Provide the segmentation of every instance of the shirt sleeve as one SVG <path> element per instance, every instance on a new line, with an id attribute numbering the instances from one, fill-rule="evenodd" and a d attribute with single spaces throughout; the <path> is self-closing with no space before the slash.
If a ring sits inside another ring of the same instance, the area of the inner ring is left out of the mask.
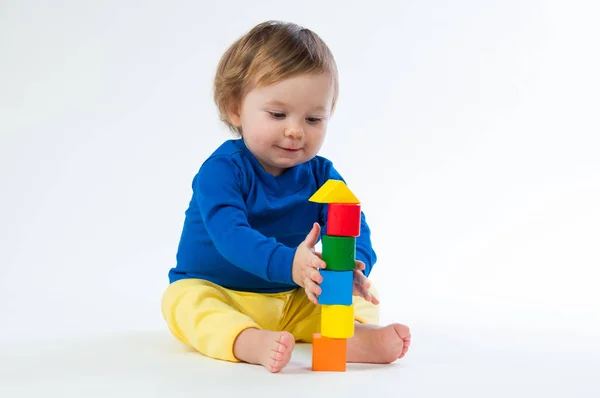
<path id="1" fill-rule="evenodd" d="M 371 231 L 366 219 L 365 213 L 361 209 L 361 228 L 359 237 L 356 240 L 356 259 L 365 263 L 365 268 L 364 273 L 368 278 L 377 260 L 377 255 L 373 248 L 371 238 Z M 327 162 L 321 177 L 320 185 L 324 184 L 329 179 L 341 180 L 347 183 L 330 162 Z M 321 236 L 322 236 L 326 233 L 328 206 L 325 204 L 320 204 L 321 208 L 320 212 L 322 229 Z"/>
<path id="2" fill-rule="evenodd" d="M 209 235 L 218 250 L 224 258 L 241 269 L 272 282 L 290 284 L 294 284 L 292 277 L 292 266 L 296 249 L 285 246 L 274 238 L 268 238 L 251 227 L 248 221 L 248 213 L 242 193 L 242 176 L 239 168 L 229 156 L 215 156 L 205 162 L 194 179 L 193 184 L 194 196 Z"/>

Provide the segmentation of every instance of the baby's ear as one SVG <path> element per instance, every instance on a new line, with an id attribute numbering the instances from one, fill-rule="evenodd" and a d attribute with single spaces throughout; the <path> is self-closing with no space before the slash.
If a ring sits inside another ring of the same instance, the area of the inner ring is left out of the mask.
<path id="1" fill-rule="evenodd" d="M 232 105 L 228 107 L 227 114 L 230 123 L 235 127 L 239 129 L 241 128 L 241 118 L 238 105 Z"/>

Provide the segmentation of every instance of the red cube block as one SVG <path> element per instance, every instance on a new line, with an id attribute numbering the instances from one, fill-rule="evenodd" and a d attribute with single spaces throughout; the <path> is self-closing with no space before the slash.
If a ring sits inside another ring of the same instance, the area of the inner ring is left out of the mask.
<path id="1" fill-rule="evenodd" d="M 329 203 L 328 208 L 326 234 L 330 236 L 347 237 L 357 237 L 360 235 L 361 217 L 361 208 L 360 204 L 339 203 Z"/>

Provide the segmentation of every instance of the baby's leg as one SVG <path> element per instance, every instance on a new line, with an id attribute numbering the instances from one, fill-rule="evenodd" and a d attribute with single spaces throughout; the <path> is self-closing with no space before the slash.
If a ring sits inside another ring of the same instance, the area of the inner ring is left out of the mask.
<path id="1" fill-rule="evenodd" d="M 348 340 L 347 353 L 347 362 L 366 363 L 391 363 L 398 359 L 402 359 L 408 350 L 410 343 L 410 331 L 407 326 L 397 323 L 391 324 L 383 327 L 375 325 L 365 324 L 357 322 L 355 326 L 355 333 L 353 337 Z"/>
<path id="2" fill-rule="evenodd" d="M 408 327 L 402 324 L 396 323 L 385 326 L 378 326 L 379 320 L 379 306 L 366 301 L 360 297 L 354 297 L 354 306 L 356 323 L 354 336 L 348 340 L 348 345 L 347 362 L 370 363 L 391 363 L 398 359 L 403 358 L 409 348 L 411 335 Z M 372 281 L 370 291 L 375 297 L 379 297 Z"/>
<path id="3" fill-rule="evenodd" d="M 375 305 L 355 295 L 353 299 L 355 319 L 355 332 L 353 337 L 348 339 L 347 352 L 347 362 L 374 363 L 390 363 L 405 356 L 410 344 L 410 332 L 407 326 L 399 324 L 391 324 L 384 327 L 378 326 L 379 320 L 379 305 Z M 320 332 L 321 306 L 316 306 L 308 300 L 303 290 L 298 289 L 287 308 L 281 329 L 290 331 L 298 342 L 312 342 L 312 334 Z M 378 298 L 378 294 L 371 281 L 370 293 Z"/>
<path id="4" fill-rule="evenodd" d="M 293 335 L 285 331 L 280 332 L 263 330 L 255 328 L 248 328 L 240 333 L 234 343 L 233 348 L 233 352 L 235 357 L 245 362 L 262 365 L 271 372 L 276 373 L 282 370 L 286 364 L 290 361 L 295 343 Z"/>
<path id="5" fill-rule="evenodd" d="M 205 355 L 217 359 L 235 362 L 241 361 L 265 366 L 270 372 L 278 372 L 289 362 L 294 345 L 294 339 L 290 333 L 264 330 L 265 326 L 269 326 L 268 320 L 260 319 L 256 310 L 262 304 L 272 307 L 278 304 L 264 300 L 278 300 L 272 297 L 235 292 L 203 280 L 194 279 L 176 281 L 168 287 L 163 296 L 162 305 L 162 312 L 170 330 L 176 338 Z"/>

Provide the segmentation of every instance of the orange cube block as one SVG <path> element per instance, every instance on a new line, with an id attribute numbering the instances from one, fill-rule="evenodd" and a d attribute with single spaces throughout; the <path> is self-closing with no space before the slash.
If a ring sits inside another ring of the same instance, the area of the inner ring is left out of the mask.
<path id="1" fill-rule="evenodd" d="M 312 350 L 312 371 L 323 371 L 342 372 L 346 371 L 347 353 L 347 339 L 343 338 L 331 338 L 320 336 L 322 335 L 318 333 L 313 334 Z"/>

